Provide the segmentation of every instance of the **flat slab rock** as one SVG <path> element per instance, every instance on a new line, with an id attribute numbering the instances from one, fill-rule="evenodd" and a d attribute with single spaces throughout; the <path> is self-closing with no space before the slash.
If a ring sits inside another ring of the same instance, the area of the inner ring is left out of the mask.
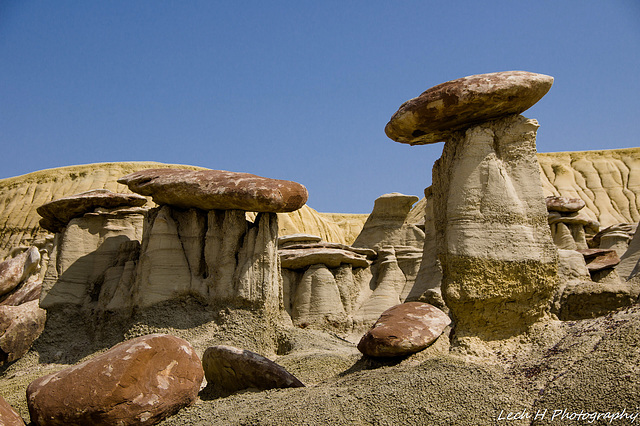
<path id="1" fill-rule="evenodd" d="M 349 249 L 334 247 L 323 247 L 325 246 L 296 248 L 294 246 L 279 250 L 280 259 L 282 268 L 291 269 L 304 269 L 312 265 L 323 264 L 330 268 L 334 268 L 339 267 L 342 263 L 350 264 L 354 267 L 367 267 L 372 263 L 367 259 L 367 255 L 358 253 Z"/>
<path id="2" fill-rule="evenodd" d="M 32 422 L 39 425 L 57 425 L 70 424 L 153 425 L 195 401 L 204 375 L 199 358 L 188 342 L 175 336 L 154 334 L 126 341 L 93 358 L 55 373 L 34 380 L 27 388 L 27 402 Z"/>
<path id="3" fill-rule="evenodd" d="M 202 362 L 206 378 L 209 385 L 231 392 L 248 388 L 255 388 L 263 390 L 278 388 L 304 387 L 303 383 L 281 366 L 265 357 L 254 352 L 224 345 L 211 346 L 204 352 Z"/>
<path id="4" fill-rule="evenodd" d="M 385 128 L 386 135 L 394 141 L 415 145 L 435 143 L 448 140 L 452 132 L 461 130 L 472 125 L 513 114 L 520 114 L 535 104 L 546 94 L 553 84 L 553 77 L 524 71 L 508 71 L 494 73 L 474 75 L 446 82 L 428 89 L 419 96 L 404 103 L 392 117 Z"/>
<path id="5" fill-rule="evenodd" d="M 308 198 L 308 192 L 304 186 L 296 182 L 266 178 L 247 173 L 241 173 L 217 170 L 148 169 L 126 175 L 118 180 L 119 183 L 125 184 L 134 192 L 150 197 L 158 204 L 167 204 L 184 208 L 197 208 L 203 210 L 240 210 L 254 212 L 289 212 L 297 210 L 305 204 Z"/>
<path id="6" fill-rule="evenodd" d="M 620 263 L 620 259 L 618 256 L 616 251 L 612 249 L 582 249 L 577 251 L 583 255 L 589 272 L 593 272 L 613 268 Z"/>
<path id="7" fill-rule="evenodd" d="M 142 206 L 148 201 L 145 197 L 135 194 L 114 193 L 105 189 L 96 189 L 61 198 L 44 204 L 37 208 L 37 213 L 43 218 L 39 221 L 41 227 L 52 232 L 59 232 L 65 227 L 71 219 L 82 216 L 87 213 L 92 212 L 97 208 L 138 207 Z"/>
<path id="8" fill-rule="evenodd" d="M 560 196 L 550 196 L 545 198 L 547 209 L 548 211 L 565 212 L 577 212 L 586 206 L 585 201 L 579 198 L 572 198 Z"/>
<path id="9" fill-rule="evenodd" d="M 384 311 L 376 322 L 361 339 L 357 346 L 359 351 L 368 356 L 375 357 L 393 357 L 404 356 L 421 351 L 427 347 L 437 339 L 451 322 L 449 316 L 439 309 L 429 304 L 420 302 L 408 302 L 394 306 Z"/>

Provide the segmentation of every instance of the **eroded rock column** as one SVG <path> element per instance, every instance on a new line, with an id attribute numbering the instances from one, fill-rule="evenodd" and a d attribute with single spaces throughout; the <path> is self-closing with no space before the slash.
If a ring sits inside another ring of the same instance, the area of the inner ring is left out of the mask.
<path id="1" fill-rule="evenodd" d="M 499 340 L 522 334 L 533 324 L 543 318 L 557 281 L 557 254 L 547 222 L 547 210 L 541 186 L 535 144 L 538 123 L 519 115 L 543 97 L 552 85 L 553 79 L 548 76 L 518 71 L 471 76 L 438 85 L 402 105 L 387 124 L 386 133 L 393 140 L 414 145 L 444 141 L 443 155 L 434 165 L 432 190 L 436 243 L 435 251 L 443 271 L 442 292 L 455 324 L 455 343 L 468 346 L 477 339 L 486 341 Z"/>

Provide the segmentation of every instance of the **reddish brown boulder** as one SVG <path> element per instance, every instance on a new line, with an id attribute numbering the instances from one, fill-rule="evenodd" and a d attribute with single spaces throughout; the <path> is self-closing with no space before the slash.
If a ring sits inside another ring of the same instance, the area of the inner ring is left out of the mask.
<path id="1" fill-rule="evenodd" d="M 157 204 L 167 204 L 185 208 L 197 208 L 203 210 L 241 210 L 255 212 L 290 212 L 301 208 L 308 200 L 308 193 L 304 186 L 296 182 L 266 178 L 250 174 L 216 170 L 148 169 L 129 174 L 119 179 L 119 183 L 128 185 L 129 189 L 137 193 L 152 197 Z"/>
<path id="2" fill-rule="evenodd" d="M 89 425 L 100 424 L 123 425 L 153 425 L 195 401 L 203 378 L 203 371 L 199 358 L 188 342 L 175 336 L 155 334 L 133 339 L 119 344 L 102 354 L 79 364 L 35 380 L 27 387 L 27 400 L 31 421 L 37 425 Z"/>
<path id="3" fill-rule="evenodd" d="M 23 280 L 27 278 L 38 269 L 40 260 L 40 253 L 36 247 L 31 247 L 26 251 L 10 259 L 0 263 L 0 296 L 7 294 L 16 288 Z"/>
<path id="4" fill-rule="evenodd" d="M 207 349 L 203 355 L 203 365 L 208 385 L 229 392 L 250 388 L 255 388 L 263 390 L 276 388 L 303 387 L 305 385 L 280 365 L 254 352 L 224 345 L 217 345 Z"/>
<path id="5" fill-rule="evenodd" d="M 139 195 L 135 194 L 114 193 L 105 189 L 97 189 L 61 198 L 42 205 L 36 209 L 37 213 L 43 218 L 40 221 L 40 226 L 52 232 L 60 232 L 68 223 L 71 219 L 82 216 L 87 213 L 92 212 L 98 207 L 111 209 L 121 207 L 138 207 L 142 206 L 146 203 L 147 199 Z"/>
<path id="6" fill-rule="evenodd" d="M 546 205 L 548 211 L 564 212 L 577 212 L 586 206 L 585 201 L 579 198 L 572 198 L 560 196 L 550 196 L 546 198 Z"/>
<path id="7" fill-rule="evenodd" d="M 0 425 L 7 426 L 24 426 L 25 424 L 23 420 L 17 412 L 6 402 L 2 396 L 0 396 Z"/>
<path id="8" fill-rule="evenodd" d="M 20 358 L 28 351 L 34 341 L 42 332 L 44 328 L 46 317 L 46 310 L 39 308 L 39 300 L 35 300 L 16 306 L 0 305 L 0 365 Z"/>
<path id="9" fill-rule="evenodd" d="M 594 272 L 609 268 L 613 268 L 620 263 L 620 259 L 618 256 L 616 251 L 612 249 L 581 249 L 583 250 L 576 250 L 583 255 L 589 272 Z"/>
<path id="10" fill-rule="evenodd" d="M 439 309 L 429 304 L 420 302 L 407 302 L 393 307 L 383 312 L 380 317 L 367 333 L 362 337 L 358 345 L 358 350 L 367 356 L 376 357 L 392 357 L 408 355 L 423 350 L 437 339 L 451 322 L 450 318 Z"/>
<path id="11" fill-rule="evenodd" d="M 33 275 L 10 293 L 4 299 L 0 298 L 0 305 L 5 305 L 16 306 L 35 300 L 39 299 L 42 289 L 43 280 L 36 275 Z"/>
<path id="12" fill-rule="evenodd" d="M 553 77 L 524 71 L 509 71 L 469 76 L 440 84 L 429 89 L 417 97 L 402 104 L 386 126 L 385 131 L 388 137 L 398 142 L 416 145 L 433 143 L 447 140 L 453 132 L 461 130 L 472 125 L 513 114 L 520 114 L 535 104 L 546 94 L 553 84 Z"/>

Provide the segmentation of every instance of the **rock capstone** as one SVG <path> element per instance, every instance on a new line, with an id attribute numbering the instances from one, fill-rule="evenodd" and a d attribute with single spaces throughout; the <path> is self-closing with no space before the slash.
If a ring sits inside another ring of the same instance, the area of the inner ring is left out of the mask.
<path id="1" fill-rule="evenodd" d="M 119 183 L 125 184 L 134 192 L 151 197 L 158 205 L 167 204 L 183 208 L 196 208 L 202 210 L 240 210 L 252 212 L 292 212 L 302 207 L 308 199 L 308 192 L 304 186 L 296 182 L 266 178 L 247 173 L 243 173 L 215 170 L 148 169 L 126 175 L 119 179 Z"/>
<path id="2" fill-rule="evenodd" d="M 402 104 L 386 126 L 385 131 L 388 137 L 398 142 L 414 145 L 434 143 L 448 140 L 453 133 L 477 124 L 513 114 L 520 114 L 535 104 L 546 94 L 553 84 L 553 77 L 524 71 L 509 71 L 475 75 L 454 80 L 432 87 L 417 97 Z"/>
<path id="3" fill-rule="evenodd" d="M 573 198 L 558 196 L 547 196 L 546 201 L 547 211 L 566 212 L 576 212 L 587 206 L 583 199 L 577 198 Z"/>
<path id="4" fill-rule="evenodd" d="M 393 307 L 385 311 L 371 328 L 367 331 L 358 344 L 358 348 L 363 354 L 374 357 L 391 357 L 408 355 L 423 350 L 437 339 L 451 322 L 450 318 L 439 309 L 427 303 L 415 302 L 407 302 Z"/>
<path id="5" fill-rule="evenodd" d="M 92 212 L 97 208 L 104 208 L 111 209 L 121 207 L 138 207 L 142 206 L 147 202 L 146 198 L 136 194 L 132 194 L 114 193 L 105 189 L 96 189 L 73 195 L 60 198 L 44 204 L 37 208 L 37 212 L 42 216 L 40 223 L 41 227 L 55 233 L 59 232 L 68 224 L 71 219 L 82 216 L 86 213 Z"/>
<path id="6" fill-rule="evenodd" d="M 27 402 L 32 423 L 40 425 L 97 424 L 130 425 L 152 425 L 193 403 L 197 397 L 204 375 L 199 358 L 188 342 L 174 336 L 156 334 L 139 337 L 119 344 L 104 353 L 81 363 L 35 380 L 27 386 Z"/>
<path id="7" fill-rule="evenodd" d="M 217 345 L 208 348 L 204 353 L 202 362 L 208 385 L 229 392 L 250 388 L 256 388 L 262 390 L 278 388 L 304 387 L 304 384 L 280 365 L 254 352 L 224 345 Z"/>

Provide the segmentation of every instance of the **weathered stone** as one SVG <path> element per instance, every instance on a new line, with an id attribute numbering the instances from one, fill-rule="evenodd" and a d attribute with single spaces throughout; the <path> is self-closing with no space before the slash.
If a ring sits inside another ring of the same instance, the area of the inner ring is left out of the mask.
<path id="1" fill-rule="evenodd" d="M 8 404 L 2 396 L 0 396 L 0 425 L 7 426 L 24 426 L 25 424 L 23 420 L 19 414 Z"/>
<path id="2" fill-rule="evenodd" d="M 585 207 L 586 203 L 582 199 L 578 198 L 573 198 L 557 196 L 547 196 L 546 201 L 547 211 L 566 212 L 576 212 L 580 210 Z"/>
<path id="3" fill-rule="evenodd" d="M 380 196 L 375 200 L 374 207 L 361 232 L 353 244 L 354 247 L 378 248 L 384 246 L 412 246 L 421 249 L 424 243 L 424 230 L 419 228 L 416 224 L 408 222 L 409 213 L 413 205 L 418 201 L 418 197 L 396 193 L 391 193 Z"/>
<path id="4" fill-rule="evenodd" d="M 538 126 L 537 121 L 513 115 L 502 119 L 479 125 L 458 133 L 445 143 L 442 157 L 435 163 L 433 171 L 433 190 L 437 251 L 443 269 L 442 294 L 456 324 L 456 339 L 460 343 L 469 337 L 469 342 L 479 338 L 485 341 L 505 339 L 524 332 L 533 324 L 543 318 L 557 281 L 557 250 L 552 240 L 547 220 L 547 210 L 539 179 L 539 167 L 536 159 L 535 136 Z"/>
<path id="5" fill-rule="evenodd" d="M 21 285 L 15 289 L 3 299 L 1 297 L 0 305 L 4 305 L 17 306 L 33 300 L 39 300 L 42 289 L 42 279 L 35 275 L 33 275 L 21 283 Z"/>
<path id="6" fill-rule="evenodd" d="M 621 259 L 628 249 L 631 240 L 637 229 L 637 224 L 621 223 L 619 224 L 612 225 L 600 231 L 595 235 L 593 237 L 589 243 L 589 248 L 614 249 Z"/>
<path id="7" fill-rule="evenodd" d="M 377 256 L 376 250 L 366 248 L 350 246 L 344 244 L 328 242 L 311 242 L 309 243 L 294 243 L 288 244 L 281 249 L 285 250 L 312 249 L 338 249 L 352 252 L 361 255 L 365 256 L 368 260 L 374 260 Z M 286 254 L 286 250 L 282 252 Z"/>
<path id="8" fill-rule="evenodd" d="M 172 169 L 149 169 L 129 174 L 121 178 L 117 182 L 128 185 L 129 189 L 142 195 L 151 196 L 156 203 L 173 205 L 184 208 L 197 208 L 203 210 L 240 210 L 254 212 L 291 212 L 300 208 L 307 202 L 308 194 L 304 186 L 296 182 L 266 178 L 250 174 L 215 170 L 203 170 L 197 171 Z"/>
<path id="9" fill-rule="evenodd" d="M 591 272 L 599 271 L 604 269 L 613 268 L 621 262 L 615 250 L 609 249 L 585 249 L 583 250 L 576 250 L 584 256 L 588 270 Z"/>
<path id="10" fill-rule="evenodd" d="M 297 286 L 292 305 L 292 319 L 295 325 L 301 326 L 316 325 L 323 325 L 328 322 L 332 324 L 342 324 L 346 323 L 346 313 L 341 298 L 340 290 L 334 277 L 324 264 L 317 264 L 309 267 L 304 274 Z"/>
<path id="11" fill-rule="evenodd" d="M 624 282 L 616 281 L 601 283 L 584 281 L 582 282 L 569 284 L 564 289 L 560 304 L 560 311 L 558 315 L 559 319 L 567 321 L 570 320 L 578 320 L 598 317 L 634 304 L 637 300 L 640 293 L 640 284 L 636 281 L 630 281 Z"/>
<path id="12" fill-rule="evenodd" d="M 278 239 L 278 247 L 283 248 L 293 244 L 308 243 L 317 243 L 323 240 L 321 237 L 308 234 L 296 233 L 291 235 L 280 236 Z"/>
<path id="13" fill-rule="evenodd" d="M 392 246 L 381 247 L 379 253 L 379 258 L 375 265 L 376 269 L 375 288 L 368 296 L 358 308 L 354 315 L 354 321 L 358 324 L 363 324 L 367 326 L 379 318 L 380 314 L 391 307 L 401 303 L 400 297 L 402 292 L 406 285 L 406 278 L 398 263 L 395 250 Z"/>
<path id="14" fill-rule="evenodd" d="M 37 271 L 40 261 L 40 253 L 36 247 L 32 247 L 15 257 L 0 263 L 0 296 L 7 294 L 13 290 L 24 280 Z"/>
<path id="15" fill-rule="evenodd" d="M 448 140 L 455 131 L 463 130 L 473 125 L 513 114 L 519 114 L 531 107 L 545 95 L 553 84 L 553 77 L 522 71 L 503 72 L 475 75 L 462 78 L 444 83 L 427 90 L 418 97 L 405 102 L 391 118 L 385 129 L 387 136 L 395 141 L 414 145 L 433 143 Z"/>
<path id="16" fill-rule="evenodd" d="M 114 193 L 105 189 L 95 189 L 89 191 L 57 199 L 42 205 L 37 208 L 37 212 L 42 218 L 40 222 L 41 227 L 52 232 L 59 232 L 68 224 L 71 219 L 82 216 L 86 213 L 92 212 L 98 207 L 110 209 L 129 206 L 136 207 L 142 206 L 147 202 L 146 198 L 136 194 L 132 194 Z"/>
<path id="17" fill-rule="evenodd" d="M 34 341 L 42 332 L 45 326 L 46 310 L 39 308 L 37 299 L 17 306 L 0 305 L 0 365 L 14 361 L 24 355 L 29 349 Z"/>
<path id="18" fill-rule="evenodd" d="M 311 265 L 319 264 L 323 264 L 331 268 L 339 267 L 342 263 L 349 263 L 354 267 L 368 267 L 370 264 L 365 255 L 358 254 L 351 250 L 347 250 L 338 248 L 321 248 L 312 248 L 294 249 L 288 248 L 279 251 L 280 255 L 281 267 L 289 269 L 303 269 Z"/>
<path id="19" fill-rule="evenodd" d="M 204 352 L 202 362 L 208 385 L 229 392 L 250 388 L 255 388 L 263 390 L 277 388 L 304 387 L 304 384 L 278 364 L 254 352 L 224 345 L 210 347 Z"/>
<path id="20" fill-rule="evenodd" d="M 130 277 L 124 276 L 115 277 L 115 272 L 124 273 L 122 267 L 117 266 L 117 261 L 123 250 L 131 250 L 131 244 L 139 248 L 143 232 L 144 216 L 141 211 L 135 210 L 124 209 L 120 210 L 88 215 L 71 219 L 62 232 L 56 234 L 48 265 L 43 282 L 41 298 L 41 307 L 48 309 L 68 305 L 90 307 L 90 304 L 96 302 L 106 281 L 122 280 L 127 289 L 131 287 Z M 98 301 L 104 306 L 109 305 L 110 301 L 104 300 Z M 115 309 L 124 306 L 111 306 Z"/>
<path id="21" fill-rule="evenodd" d="M 374 325 L 367 331 L 358 344 L 358 348 L 363 354 L 374 357 L 391 357 L 408 355 L 423 350 L 437 339 L 451 322 L 450 318 L 439 309 L 429 304 L 418 302 L 408 302 L 393 307 L 383 312 Z"/>
<path id="22" fill-rule="evenodd" d="M 154 334 L 140 337 L 118 344 L 106 352 L 79 364 L 35 380 L 27 387 L 27 402 L 32 422 L 39 425 L 99 424 L 128 425 L 152 425 L 195 402 L 203 378 L 203 372 L 200 360 L 188 342 L 174 336 Z"/>

